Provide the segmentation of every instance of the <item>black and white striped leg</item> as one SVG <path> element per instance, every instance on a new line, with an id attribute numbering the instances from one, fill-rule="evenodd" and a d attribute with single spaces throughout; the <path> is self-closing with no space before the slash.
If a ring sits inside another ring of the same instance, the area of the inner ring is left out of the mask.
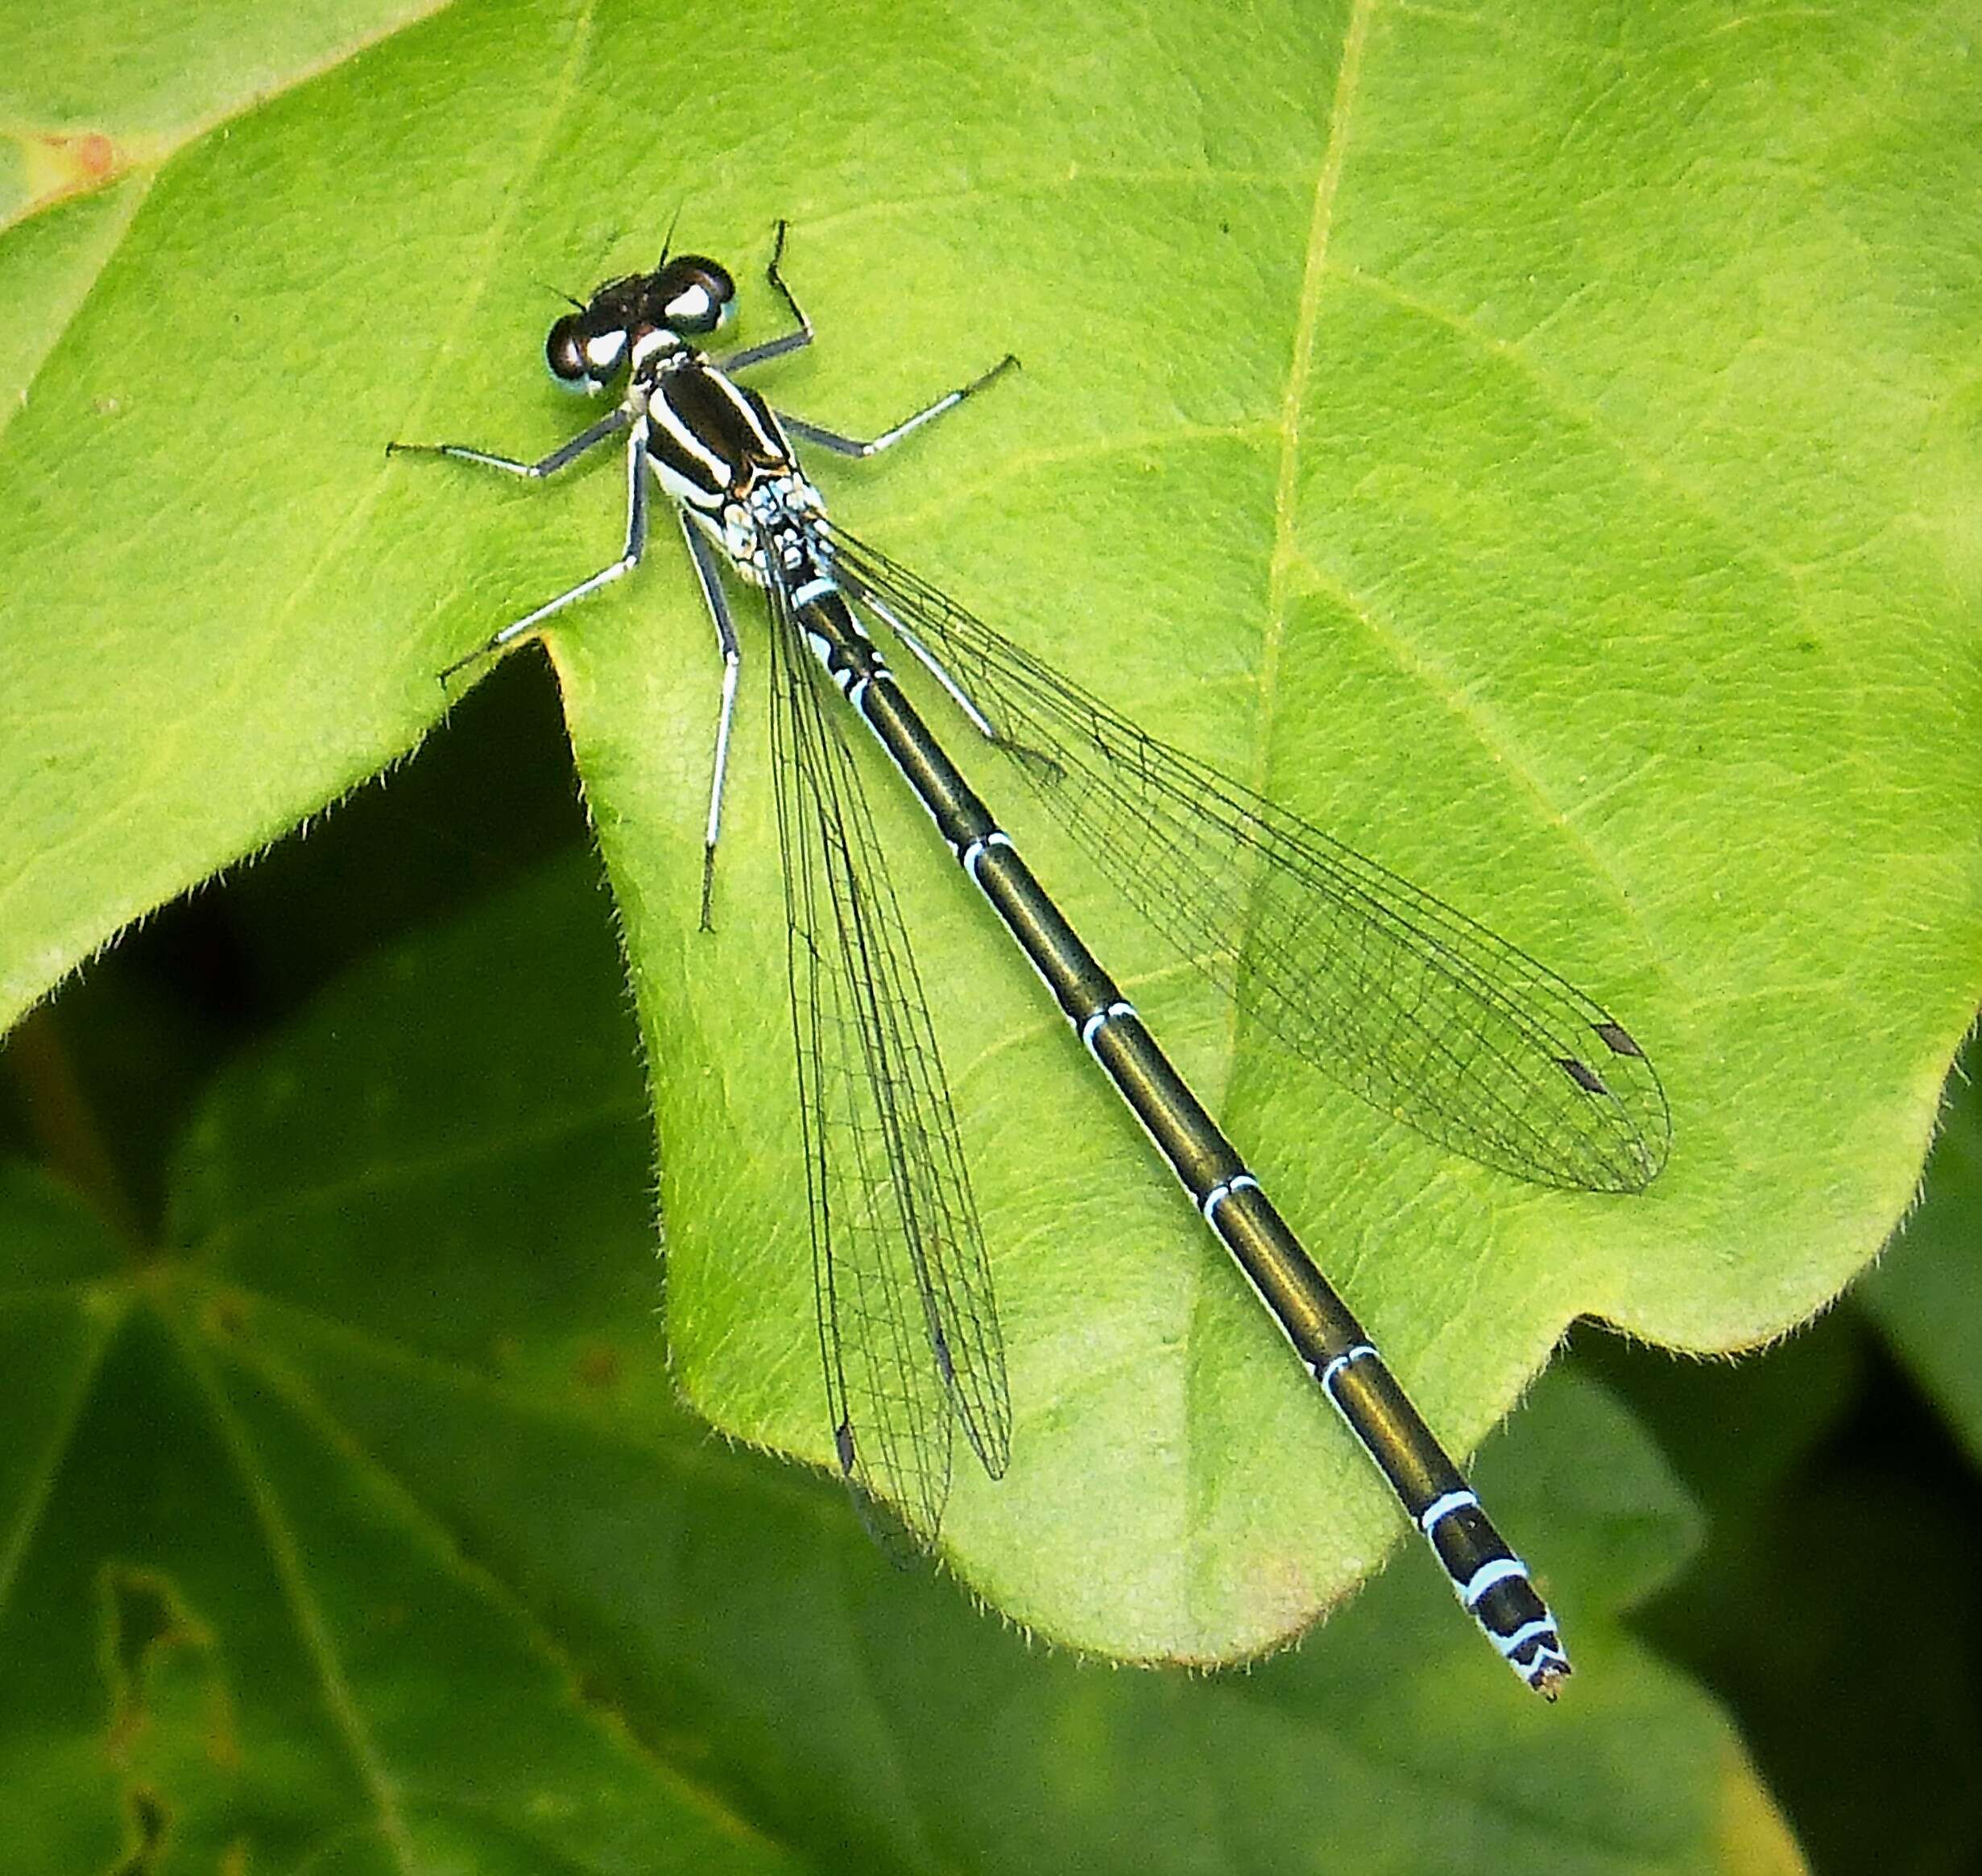
<path id="1" fill-rule="evenodd" d="M 537 461 L 528 462 L 457 444 L 428 444 L 390 442 L 386 445 L 386 454 L 429 454 L 470 462 L 528 479 L 543 479 L 557 473 L 626 428 L 633 419 L 632 410 L 623 405 Z"/>
<path id="2" fill-rule="evenodd" d="M 643 417 L 633 420 L 627 443 L 628 522 L 625 545 L 620 557 L 594 575 L 503 628 L 478 647 L 449 664 L 440 674 L 441 684 L 466 667 L 493 655 L 539 626 L 547 618 L 623 576 L 639 564 L 645 552 L 648 524 L 648 498 L 645 458 L 648 420 Z M 499 461 L 449 446 L 444 451 L 466 460 L 494 463 Z"/>
<path id="3" fill-rule="evenodd" d="M 780 411 L 776 414 L 787 429 L 799 437 L 843 457 L 863 460 L 883 452 L 978 393 L 1020 363 L 1015 354 L 1008 353 L 991 368 L 966 384 L 950 391 L 870 440 L 858 440 Z"/>
<path id="4" fill-rule="evenodd" d="M 813 343 L 814 330 L 780 271 L 779 264 L 784 249 L 788 224 L 782 217 L 776 224 L 773 250 L 766 270 L 768 280 L 783 299 L 797 324 L 797 329 L 776 339 L 739 350 L 714 362 L 716 369 L 728 374 L 793 353 Z"/>
<path id="5" fill-rule="evenodd" d="M 722 691 L 713 761 L 711 788 L 705 833 L 700 923 L 702 931 L 712 930 L 713 886 L 730 740 L 740 666 L 740 647 L 720 577 L 721 560 L 717 551 L 683 509 L 678 519 L 715 633 L 724 667 Z"/>

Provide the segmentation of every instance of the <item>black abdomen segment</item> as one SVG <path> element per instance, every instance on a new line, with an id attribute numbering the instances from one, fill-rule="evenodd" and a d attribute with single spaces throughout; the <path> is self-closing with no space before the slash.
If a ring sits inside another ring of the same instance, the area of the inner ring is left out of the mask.
<path id="1" fill-rule="evenodd" d="M 1486 1636 L 1525 1683 L 1550 1698 L 1570 1668 L 1554 1619 L 1529 1577 L 1357 1322 L 1115 985 L 1073 929 L 913 709 L 837 593 L 818 584 L 797 609 L 815 652 L 917 794 L 954 853 L 1045 981 L 1087 1049 L 1142 1124 L 1214 1233 L 1244 1273 L 1310 1372 L 1386 1477 Z"/>

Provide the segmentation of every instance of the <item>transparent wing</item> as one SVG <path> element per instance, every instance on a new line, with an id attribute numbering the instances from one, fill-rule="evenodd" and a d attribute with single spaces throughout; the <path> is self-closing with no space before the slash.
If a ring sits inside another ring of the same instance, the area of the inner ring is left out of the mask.
<path id="1" fill-rule="evenodd" d="M 1388 1114 L 1466 1156 L 1543 1184 L 1616 1192 L 1642 1189 L 1665 1163 L 1670 1118 L 1657 1075 L 1628 1032 L 1599 1005 L 1514 946 L 1367 857 L 1196 759 L 1159 742 L 886 556 L 834 526 L 829 531 L 836 572 L 846 589 L 931 655 L 991 722 L 993 740 L 1099 868 L 1196 966 L 1289 1048 Z"/>
<path id="2" fill-rule="evenodd" d="M 842 733 L 838 698 L 821 696 L 830 682 L 804 651 L 783 594 L 773 592 L 772 729 L 788 929 L 788 958 L 821 1353 L 840 1461 L 850 1480 L 897 1512 L 924 1540 L 934 1539 L 949 1490 L 954 1417 L 994 1477 L 1003 1473 L 1010 1448 L 1010 1404 L 991 1279 L 945 1076 L 897 903 L 879 857 L 861 782 Z"/>

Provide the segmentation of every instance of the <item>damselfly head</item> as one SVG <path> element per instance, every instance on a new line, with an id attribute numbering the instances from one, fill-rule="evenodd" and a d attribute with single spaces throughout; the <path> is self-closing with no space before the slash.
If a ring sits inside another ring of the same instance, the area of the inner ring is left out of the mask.
<path id="1" fill-rule="evenodd" d="M 654 349 L 652 341 L 664 333 L 678 340 L 714 333 L 733 312 L 735 288 L 730 274 L 717 262 L 701 255 L 683 254 L 666 260 L 653 273 L 623 277 L 602 285 L 578 311 L 561 316 L 551 327 L 544 348 L 550 370 L 560 382 L 590 394 L 602 390 L 630 360 Z"/>
<path id="2" fill-rule="evenodd" d="M 545 356 L 551 373 L 560 382 L 589 394 L 598 391 L 618 374 L 628 354 L 636 306 L 629 290 L 637 287 L 639 277 L 630 277 L 600 287 L 590 302 L 574 312 L 562 316 L 552 324 L 546 339 Z"/>

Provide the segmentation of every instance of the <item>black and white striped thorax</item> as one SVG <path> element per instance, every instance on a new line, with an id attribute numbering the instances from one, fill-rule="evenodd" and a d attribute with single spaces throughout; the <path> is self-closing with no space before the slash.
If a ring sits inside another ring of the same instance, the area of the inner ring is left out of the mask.
<path id="1" fill-rule="evenodd" d="M 636 379 L 631 398 L 644 427 L 646 453 L 664 490 L 705 531 L 742 577 L 757 586 L 781 585 L 796 596 L 818 574 L 817 526 L 825 512 L 821 497 L 800 469 L 788 438 L 770 406 L 755 391 L 736 382 L 690 348 L 659 350 Z"/>

